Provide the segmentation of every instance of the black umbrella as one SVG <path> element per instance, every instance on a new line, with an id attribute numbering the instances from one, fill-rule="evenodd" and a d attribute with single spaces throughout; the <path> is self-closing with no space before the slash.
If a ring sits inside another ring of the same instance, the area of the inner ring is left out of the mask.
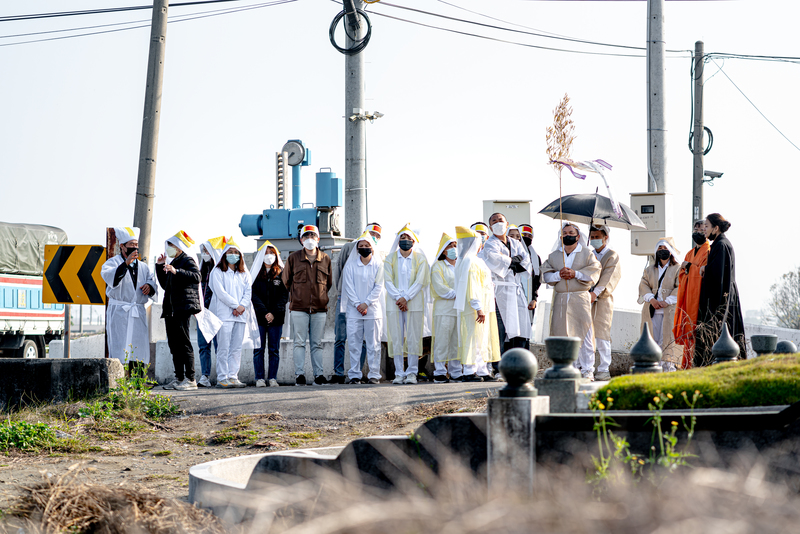
<path id="1" fill-rule="evenodd" d="M 610 199 L 596 193 L 594 194 L 578 194 L 565 196 L 560 199 L 555 199 L 539 212 L 554 219 L 560 219 L 563 211 L 563 220 L 590 225 L 603 225 L 630 230 L 634 228 L 646 229 L 646 225 L 642 221 L 630 207 L 620 203 L 619 207 L 622 213 L 621 217 L 616 214 Z"/>

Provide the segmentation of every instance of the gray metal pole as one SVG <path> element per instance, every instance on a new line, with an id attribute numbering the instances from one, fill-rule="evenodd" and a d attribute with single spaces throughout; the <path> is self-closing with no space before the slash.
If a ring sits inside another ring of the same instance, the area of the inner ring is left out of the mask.
<path id="1" fill-rule="evenodd" d="M 663 31 L 664 16 L 663 16 L 664 0 L 648 0 L 647 72 L 648 138 L 648 191 L 667 192 L 666 143 L 666 133 L 664 83 L 665 66 L 664 59 L 665 45 Z"/>
<path id="2" fill-rule="evenodd" d="M 79 333 L 82 337 L 83 334 L 83 304 L 79 305 Z"/>
<path id="3" fill-rule="evenodd" d="M 168 8 L 168 0 L 154 0 L 144 108 L 134 216 L 133 224 L 140 229 L 139 246 L 139 258 L 145 262 L 149 262 L 149 250 L 151 234 L 152 214 L 154 199 L 156 166 L 165 52 Z"/>
<path id="4" fill-rule="evenodd" d="M 71 326 L 71 307 L 69 304 L 65 304 L 65 322 L 64 331 L 63 338 L 64 336 L 63 353 L 63 359 L 70 359 L 70 348 Z"/>
<path id="5" fill-rule="evenodd" d="M 362 51 L 358 54 L 345 56 L 345 205 L 345 237 L 357 239 L 367 224 L 366 215 L 367 197 L 365 167 L 366 154 L 365 147 L 365 120 L 350 121 L 349 117 L 355 114 L 363 113 L 364 103 L 364 56 Z M 359 40 L 365 35 L 366 25 L 362 18 L 361 28 L 353 36 Z M 363 0 L 354 0 L 354 4 L 357 9 L 363 9 Z M 354 41 L 347 37 L 347 47 L 353 47 Z M 346 17 L 342 22 L 346 28 L 347 21 Z M 352 31 L 348 28 L 348 34 Z"/>
<path id="6" fill-rule="evenodd" d="M 694 64 L 694 91 L 693 144 L 693 195 L 692 224 L 702 218 L 703 210 L 703 190 L 702 192 L 704 169 L 703 140 L 704 134 L 703 107 L 704 50 L 703 41 L 697 41 L 695 45 Z"/>

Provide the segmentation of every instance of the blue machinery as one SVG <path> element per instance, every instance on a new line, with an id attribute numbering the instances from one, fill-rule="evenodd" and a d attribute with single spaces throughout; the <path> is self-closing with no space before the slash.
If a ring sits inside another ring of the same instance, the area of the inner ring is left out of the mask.
<path id="1" fill-rule="evenodd" d="M 330 168 L 322 168 L 316 175 L 316 205 L 309 203 L 301 204 L 301 167 L 310 165 L 310 151 L 298 140 L 289 140 L 276 158 L 276 195 L 277 207 L 272 205 L 260 214 L 243 214 L 239 226 L 244 236 L 258 236 L 259 245 L 265 240 L 270 240 L 283 252 L 289 252 L 302 248 L 297 239 L 299 228 L 304 225 L 313 224 L 319 228 L 322 248 L 334 247 L 350 241 L 343 238 L 343 226 L 340 222 L 341 207 L 344 203 L 344 186 L 342 178 L 337 178 Z M 287 164 L 292 167 L 291 209 L 285 209 L 284 182 Z"/>

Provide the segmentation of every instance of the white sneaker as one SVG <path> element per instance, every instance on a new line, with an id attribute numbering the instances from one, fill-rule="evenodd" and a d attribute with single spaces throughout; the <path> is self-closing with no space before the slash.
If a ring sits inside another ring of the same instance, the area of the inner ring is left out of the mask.
<path id="1" fill-rule="evenodd" d="M 213 386 L 212 385 L 210 381 L 208 376 L 204 375 L 197 381 L 197 385 L 200 387 L 205 387 L 209 388 Z"/>
<path id="2" fill-rule="evenodd" d="M 175 386 L 175 389 L 180 391 L 197 390 L 198 388 L 197 383 L 193 380 L 186 379 Z"/>
<path id="3" fill-rule="evenodd" d="M 594 374 L 595 381 L 608 381 L 612 378 L 611 377 L 609 372 L 601 372 L 599 371 Z"/>
<path id="4" fill-rule="evenodd" d="M 236 387 L 232 381 L 228 379 L 223 379 L 225 380 L 218 380 L 217 385 L 216 383 L 216 388 L 226 389 L 230 389 Z"/>
<path id="5" fill-rule="evenodd" d="M 396 376 L 394 380 L 391 382 L 394 384 L 404 384 L 404 377 L 402 376 Z"/>
<path id="6" fill-rule="evenodd" d="M 405 375 L 404 382 L 406 384 L 418 384 L 416 374 L 412 373 Z"/>
<path id="7" fill-rule="evenodd" d="M 590 382 L 594 382 L 594 375 L 592 371 L 581 371 L 581 374 L 582 378 L 588 379 Z"/>
<path id="8" fill-rule="evenodd" d="M 261 388 L 266 387 L 266 383 L 264 379 L 260 379 L 256 381 L 256 383 L 255 387 L 257 388 Z"/>
<path id="9" fill-rule="evenodd" d="M 164 391 L 165 390 L 175 390 L 178 385 L 182 383 L 177 381 L 178 380 L 174 380 L 169 383 L 163 386 Z"/>
<path id="10" fill-rule="evenodd" d="M 233 378 L 229 380 L 233 385 L 233 387 L 238 388 L 245 388 L 246 384 L 242 382 L 237 378 Z"/>
<path id="11" fill-rule="evenodd" d="M 276 379 L 270 379 L 268 383 L 269 385 L 269 387 L 279 387 L 279 385 Z"/>

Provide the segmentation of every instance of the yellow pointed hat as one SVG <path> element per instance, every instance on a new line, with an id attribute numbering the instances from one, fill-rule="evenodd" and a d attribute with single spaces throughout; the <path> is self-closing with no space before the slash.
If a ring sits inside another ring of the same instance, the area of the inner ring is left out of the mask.
<path id="1" fill-rule="evenodd" d="M 181 230 L 167 240 L 167 243 L 171 244 L 179 249 L 185 253 L 187 253 L 191 247 L 195 242 L 186 232 Z"/>
<path id="2" fill-rule="evenodd" d="M 411 223 L 409 222 L 399 231 L 397 233 L 398 238 L 400 235 L 404 233 L 408 233 L 412 238 L 415 242 L 419 243 L 419 240 L 417 236 L 410 226 Z"/>
<path id="3" fill-rule="evenodd" d="M 440 257 L 446 247 L 452 242 L 456 242 L 456 240 L 447 234 L 443 233 L 439 243 L 438 251 L 435 257 L 438 258 Z"/>
<path id="4" fill-rule="evenodd" d="M 456 226 L 456 235 L 457 239 L 475 238 L 480 236 L 474 231 L 466 227 L 462 226 Z"/>

